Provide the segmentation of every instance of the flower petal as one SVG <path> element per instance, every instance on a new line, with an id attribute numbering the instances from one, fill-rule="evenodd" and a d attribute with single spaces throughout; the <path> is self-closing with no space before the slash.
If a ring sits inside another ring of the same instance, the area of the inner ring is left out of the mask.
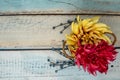
<path id="1" fill-rule="evenodd" d="M 77 35 L 79 32 L 79 27 L 77 23 L 72 22 L 71 26 L 72 30 L 73 33 Z"/>

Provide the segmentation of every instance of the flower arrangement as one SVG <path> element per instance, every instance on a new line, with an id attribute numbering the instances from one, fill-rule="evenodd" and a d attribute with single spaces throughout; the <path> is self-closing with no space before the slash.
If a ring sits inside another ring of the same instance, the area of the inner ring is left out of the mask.
<path id="1" fill-rule="evenodd" d="M 117 53 L 115 49 L 114 45 L 116 41 L 116 37 L 112 31 L 111 32 L 110 27 L 103 23 L 100 23 L 99 20 L 100 17 L 96 17 L 84 19 L 81 19 L 78 15 L 77 18 L 73 21 L 72 21 L 68 24 L 71 24 L 71 33 L 67 35 L 66 36 L 66 41 L 63 42 L 63 53 L 62 51 L 63 56 L 64 56 L 70 60 L 72 61 L 67 64 L 72 66 L 76 65 L 79 67 L 77 68 L 83 67 L 84 71 L 86 71 L 93 75 L 97 75 L 97 72 L 104 73 L 106 74 L 108 70 L 108 65 L 113 61 L 116 59 L 116 55 Z M 107 34 L 112 35 L 114 39 L 113 42 Z M 67 50 L 68 48 L 69 52 L 68 54 L 65 49 L 65 48 L 67 44 Z"/>

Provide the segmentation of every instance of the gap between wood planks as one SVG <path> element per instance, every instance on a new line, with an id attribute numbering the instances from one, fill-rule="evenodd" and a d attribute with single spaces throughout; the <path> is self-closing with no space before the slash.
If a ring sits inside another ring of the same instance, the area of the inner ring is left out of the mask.
<path id="1" fill-rule="evenodd" d="M 32 13 L 31 14 L 27 13 L 23 14 L 25 13 L 19 13 L 15 14 L 11 13 L 13 14 L 0 14 L 0 16 L 27 16 L 31 15 L 29 16 L 42 15 L 99 15 L 112 16 L 120 16 L 120 14 L 112 13 L 71 13 L 73 14 L 69 13 L 59 13 L 61 14 L 55 13 L 51 13 L 45 14 L 47 13 L 42 14 Z"/>
<path id="2" fill-rule="evenodd" d="M 34 51 L 47 50 L 53 50 L 53 48 L 30 48 L 24 49 L 25 48 L 21 49 L 0 49 L 0 51 Z M 54 48 L 56 50 L 62 50 L 62 48 Z M 120 47 L 115 47 L 115 49 L 120 49 Z"/>

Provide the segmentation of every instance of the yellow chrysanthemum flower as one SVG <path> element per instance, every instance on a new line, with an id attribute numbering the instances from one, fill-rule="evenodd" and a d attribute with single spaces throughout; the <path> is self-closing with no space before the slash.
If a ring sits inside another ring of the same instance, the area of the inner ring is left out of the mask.
<path id="1" fill-rule="evenodd" d="M 109 43 L 111 43 L 111 40 L 108 38 L 109 37 L 104 34 L 107 33 L 112 33 L 112 32 L 109 27 L 105 24 L 101 23 L 98 22 L 100 17 L 96 17 L 85 19 L 81 20 L 83 19 L 80 19 L 79 15 L 77 18 L 77 21 L 73 22 L 72 21 L 71 27 L 72 33 L 70 35 L 66 35 L 67 41 L 66 39 L 67 44 L 72 46 L 73 44 L 73 46 L 77 45 L 78 40 L 80 40 L 80 41 L 82 45 L 87 44 L 92 44 L 96 43 L 95 44 L 102 40 L 104 40 L 108 42 Z"/>

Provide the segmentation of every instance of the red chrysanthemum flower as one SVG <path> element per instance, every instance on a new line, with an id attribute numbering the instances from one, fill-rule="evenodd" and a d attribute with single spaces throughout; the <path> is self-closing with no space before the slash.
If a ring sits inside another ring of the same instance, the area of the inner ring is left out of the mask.
<path id="1" fill-rule="evenodd" d="M 108 65 L 110 62 L 115 60 L 117 52 L 116 53 L 115 49 L 113 45 L 110 45 L 106 42 L 102 40 L 102 41 L 97 44 L 90 44 L 80 45 L 80 41 L 78 45 L 80 46 L 78 47 L 80 48 L 77 48 L 75 55 L 75 62 L 78 67 L 82 66 L 85 71 L 87 70 L 90 74 L 96 75 L 96 73 L 97 71 L 101 73 L 107 73 L 108 67 Z"/>

